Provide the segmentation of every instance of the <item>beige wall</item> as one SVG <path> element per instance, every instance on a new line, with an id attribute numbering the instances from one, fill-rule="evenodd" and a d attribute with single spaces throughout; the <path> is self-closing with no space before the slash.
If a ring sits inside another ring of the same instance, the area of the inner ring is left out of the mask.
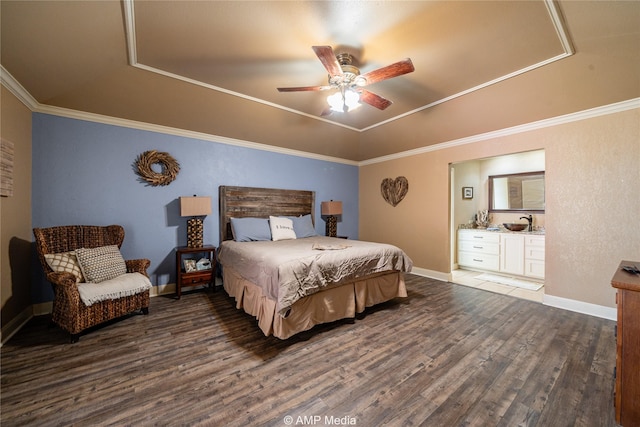
<path id="1" fill-rule="evenodd" d="M 0 230 L 1 250 L 0 291 L 1 303 L 2 341 L 6 339 L 6 334 L 19 325 L 14 323 L 25 319 L 25 311 L 31 310 L 30 291 L 30 269 L 32 232 L 31 221 L 31 141 L 32 112 L 2 85 L 0 117 L 0 136 L 14 144 L 14 154 L 13 197 L 0 197 Z"/>
<path id="2" fill-rule="evenodd" d="M 636 109 L 469 144 L 461 145 L 384 162 L 365 165 L 360 168 L 360 239 L 393 243 L 404 249 L 413 260 L 415 267 L 448 274 L 451 266 L 449 164 L 470 160 L 539 149 L 545 149 L 547 201 L 545 217 L 546 237 L 546 294 L 608 307 L 615 307 L 615 293 L 610 285 L 610 280 L 621 259 L 640 260 L 640 196 L 640 167 L 640 110 Z M 380 195 L 380 182 L 387 177 L 395 178 L 402 175 L 409 179 L 409 191 L 404 201 L 394 208 L 385 202 Z"/>

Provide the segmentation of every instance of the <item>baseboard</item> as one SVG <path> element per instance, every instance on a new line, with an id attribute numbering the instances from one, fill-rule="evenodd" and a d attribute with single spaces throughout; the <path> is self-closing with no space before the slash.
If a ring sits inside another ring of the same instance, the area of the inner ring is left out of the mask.
<path id="1" fill-rule="evenodd" d="M 550 306 L 597 317 L 615 321 L 617 320 L 617 309 L 590 303 L 554 296 L 545 294 L 543 298 L 543 304 Z"/>
<path id="2" fill-rule="evenodd" d="M 545 294 L 543 298 L 543 304 L 549 306 L 575 312 L 615 321 L 617 320 L 617 309 L 590 303 L 554 296 Z M 417 275 L 444 281 L 451 282 L 452 278 L 451 273 L 446 273 L 415 267 L 410 272 Z"/>
<path id="3" fill-rule="evenodd" d="M 153 285 L 150 291 L 150 297 L 154 297 L 159 296 L 175 293 L 176 288 L 175 283 L 171 283 L 169 284 L 154 286 Z"/>
<path id="4" fill-rule="evenodd" d="M 0 333 L 0 347 L 6 342 L 26 324 L 34 315 L 33 310 L 33 305 L 26 308 L 19 314 L 4 325 L 2 327 Z"/>
<path id="5" fill-rule="evenodd" d="M 450 282 L 452 278 L 451 273 L 445 273 L 441 272 L 417 267 L 413 267 L 411 273 L 421 276 L 438 280 Z"/>
<path id="6" fill-rule="evenodd" d="M 44 315 L 52 313 L 53 306 L 53 302 L 49 300 L 49 302 L 34 304 L 32 306 L 33 315 L 36 316 Z"/>

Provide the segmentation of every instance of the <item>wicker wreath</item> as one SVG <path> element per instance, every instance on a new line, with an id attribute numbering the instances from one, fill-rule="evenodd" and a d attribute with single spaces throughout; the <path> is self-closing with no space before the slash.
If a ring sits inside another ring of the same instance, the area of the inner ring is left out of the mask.
<path id="1" fill-rule="evenodd" d="M 171 155 L 165 152 L 159 152 L 155 150 L 150 150 L 143 153 L 138 156 L 135 162 L 136 172 L 141 178 L 152 186 L 169 185 L 177 176 L 180 170 L 180 165 Z M 161 172 L 157 172 L 152 169 L 153 164 L 157 164 L 161 166 Z"/>

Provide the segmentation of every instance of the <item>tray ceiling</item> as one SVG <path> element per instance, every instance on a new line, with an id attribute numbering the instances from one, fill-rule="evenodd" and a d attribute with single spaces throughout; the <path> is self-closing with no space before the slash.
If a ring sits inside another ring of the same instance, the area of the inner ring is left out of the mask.
<path id="1" fill-rule="evenodd" d="M 362 161 L 462 139 L 640 97 L 640 2 L 539 0 L 511 1 L 125 1 L 1 0 L 0 5 L 1 83 L 34 111 L 180 134 L 197 138 L 312 154 L 351 161 Z M 339 53 L 343 47 L 360 59 L 363 73 L 410 57 L 416 72 L 366 86 L 369 90 L 394 102 L 384 112 L 367 105 L 351 112 L 322 117 L 328 92 L 277 92 L 276 87 L 325 85 L 328 74 L 312 50 L 313 45 L 330 45 Z"/>
<path id="2" fill-rule="evenodd" d="M 569 43 L 553 3 L 544 1 L 514 2 L 456 2 L 446 1 L 414 2 L 337 2 L 333 1 L 255 2 L 248 1 L 218 2 L 172 2 L 126 1 L 124 5 L 127 16 L 128 47 L 131 65 L 256 102 L 359 130 L 366 130 L 395 119 L 419 111 L 549 63 L 571 54 Z M 327 73 L 311 49 L 311 45 L 331 45 L 337 53 L 344 51 L 354 53 L 361 63 L 360 68 L 363 73 L 408 57 L 415 65 L 415 72 L 371 85 L 366 88 L 394 102 L 384 112 L 366 105 L 348 113 L 335 113 L 321 118 L 327 104 L 325 98 L 334 91 L 281 93 L 275 87 L 327 85 Z"/>

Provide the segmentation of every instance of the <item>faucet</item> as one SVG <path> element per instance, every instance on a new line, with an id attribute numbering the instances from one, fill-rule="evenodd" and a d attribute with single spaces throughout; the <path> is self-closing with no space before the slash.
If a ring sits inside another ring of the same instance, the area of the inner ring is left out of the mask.
<path id="1" fill-rule="evenodd" d="M 533 219 L 531 213 L 528 217 L 524 216 L 519 218 L 520 219 L 525 219 L 527 220 L 529 224 L 528 227 L 528 231 L 531 232 L 533 231 L 532 226 Z"/>

